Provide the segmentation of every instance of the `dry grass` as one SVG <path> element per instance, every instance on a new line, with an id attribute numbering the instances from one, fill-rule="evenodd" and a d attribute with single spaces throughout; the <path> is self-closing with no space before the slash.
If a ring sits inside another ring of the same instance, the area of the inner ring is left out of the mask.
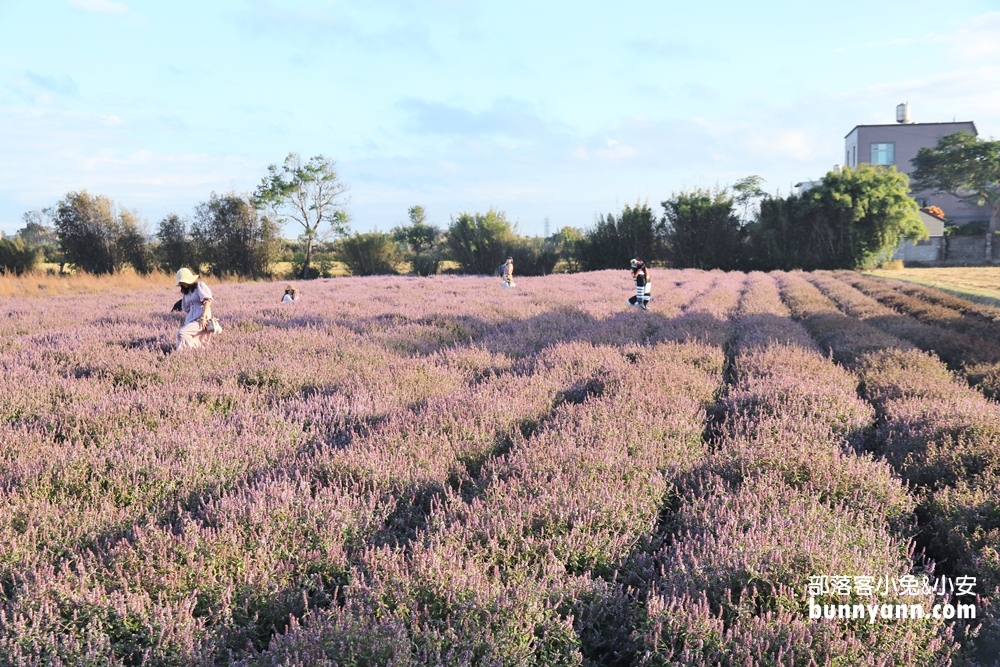
<path id="1" fill-rule="evenodd" d="M 871 275 L 907 281 L 927 286 L 938 288 L 964 298 L 993 305 L 1000 305 L 1000 267 L 945 267 L 943 268 L 908 268 L 888 271 L 882 270 L 870 271 Z"/>
<path id="2" fill-rule="evenodd" d="M 46 272 L 35 272 L 19 276 L 0 273 L 0 298 L 15 297 L 42 297 L 58 295 L 89 294 L 116 292 L 130 292 L 151 289 L 174 288 L 174 275 L 157 272 L 144 276 L 129 270 L 113 275 L 97 276 L 83 273 L 62 275 Z M 213 277 L 209 280 L 214 284 L 244 282 L 236 278 L 223 278 Z"/>

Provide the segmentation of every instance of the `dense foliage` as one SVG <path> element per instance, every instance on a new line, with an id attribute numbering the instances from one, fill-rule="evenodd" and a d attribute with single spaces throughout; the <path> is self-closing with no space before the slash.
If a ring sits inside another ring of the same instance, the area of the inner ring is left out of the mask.
<path id="1" fill-rule="evenodd" d="M 582 270 L 593 270 L 628 267 L 631 258 L 641 258 L 648 262 L 665 259 L 664 235 L 665 227 L 663 222 L 658 219 L 646 203 L 637 203 L 633 206 L 626 205 L 619 215 L 610 213 L 599 217 L 596 223 L 576 245 L 577 260 Z"/>
<path id="2" fill-rule="evenodd" d="M 960 132 L 942 138 L 934 148 L 921 148 L 912 162 L 915 169 L 913 173 L 914 189 L 948 193 L 972 205 L 987 205 L 990 210 L 989 233 L 1000 232 L 1000 140 L 989 141 L 981 139 L 970 132 Z"/>
<path id="3" fill-rule="evenodd" d="M 494 273 L 498 265 L 505 261 L 508 251 L 516 236 L 511 224 L 506 218 L 504 213 L 491 208 L 485 214 L 477 213 L 462 213 L 452 219 L 447 235 L 447 245 L 451 257 L 461 268 L 463 272 L 490 275 Z"/>
<path id="4" fill-rule="evenodd" d="M 152 266 L 145 246 L 145 236 L 137 216 L 133 211 L 120 210 L 112 200 L 103 196 L 94 196 L 85 191 L 68 193 L 56 206 L 53 213 L 54 225 L 65 261 L 86 272 L 100 275 L 119 272 L 129 262 L 138 272 L 148 272 Z"/>
<path id="5" fill-rule="evenodd" d="M 394 239 L 406 248 L 406 258 L 411 264 L 414 273 L 424 277 L 438 273 L 440 266 L 445 239 L 441 229 L 427 222 L 426 216 L 423 206 L 416 205 L 408 209 L 408 213 L 410 224 L 406 226 L 400 226 L 393 230 Z"/>
<path id="6" fill-rule="evenodd" d="M 339 179 L 332 161 L 317 155 L 306 163 L 291 153 L 282 166 L 272 165 L 254 196 L 212 194 L 195 212 L 192 225 L 174 213 L 160 221 L 154 238 L 147 238 L 142 224 L 131 211 L 118 212 L 111 199 L 72 192 L 54 209 L 27 213 L 24 239 L 29 246 L 41 248 L 47 259 L 70 263 L 85 271 L 108 274 L 129 264 L 141 273 L 198 264 L 212 273 L 231 273 L 251 277 L 270 275 L 280 253 L 298 277 L 311 278 L 332 276 L 334 257 L 345 263 L 354 275 L 393 273 L 406 263 L 417 276 L 438 274 L 445 262 L 454 263 L 447 271 L 490 276 L 508 256 L 513 257 L 517 276 L 627 267 L 632 258 L 683 268 L 740 270 L 866 268 L 889 255 L 901 238 L 914 239 L 925 233 L 908 192 L 906 177 L 892 169 L 868 166 L 831 172 L 812 190 L 784 198 L 768 196 L 761 188 L 762 178 L 750 175 L 726 189 L 683 191 L 662 202 L 663 216 L 659 218 L 646 203 L 625 206 L 620 213 L 606 213 L 588 230 L 566 226 L 548 238 L 522 236 L 501 210 L 457 214 L 444 232 L 429 222 L 422 206 L 410 207 L 408 224 L 393 228 L 390 239 L 376 231 L 325 244 L 321 235 L 343 236 L 347 233 L 346 184 Z M 296 248 L 281 250 L 280 226 L 285 219 L 298 221 L 303 230 Z M 49 228 L 43 223 L 52 215 L 61 252 L 53 252 Z M 320 267 L 311 267 L 318 250 Z"/>
<path id="7" fill-rule="evenodd" d="M 196 257 L 200 264 L 206 265 L 211 273 L 217 275 L 230 274 L 254 278 L 270 275 L 272 266 L 280 243 L 279 228 L 275 218 L 262 215 L 248 198 L 233 193 L 222 195 L 213 192 L 209 200 L 198 205 L 190 234 Z"/>
<path id="8" fill-rule="evenodd" d="M 901 239 L 926 238 L 927 232 L 919 218 L 917 204 L 909 195 L 908 178 L 894 169 L 863 164 L 855 169 L 847 168 L 828 173 L 820 184 L 802 193 L 785 198 L 765 199 L 761 202 L 758 220 L 747 227 L 749 265 L 765 269 L 804 269 L 869 268 L 891 255 Z"/>
<path id="9" fill-rule="evenodd" d="M 392 235 L 376 231 L 369 233 L 357 233 L 342 240 L 338 244 L 338 257 L 346 264 L 352 275 L 366 276 L 397 273 L 396 266 L 402 259 L 397 249 L 396 243 Z"/>
<path id="10" fill-rule="evenodd" d="M 14 274 L 19 276 L 34 269 L 38 262 L 41 252 L 40 247 L 29 245 L 19 235 L 12 238 L 0 238 L 0 271 Z"/>
<path id="11" fill-rule="evenodd" d="M 731 270 L 741 268 L 745 263 L 745 247 L 744 228 L 734 209 L 734 197 L 726 191 L 693 190 L 676 194 L 661 204 L 664 210 L 665 236 L 672 265 L 680 267 Z"/>
<path id="12" fill-rule="evenodd" d="M 171 214 L 162 219 L 157 227 L 156 238 L 157 242 L 154 251 L 157 262 L 160 268 L 167 272 L 172 273 L 183 267 L 193 267 L 197 268 L 200 263 L 195 246 L 191 238 L 187 221 L 175 214 Z"/>

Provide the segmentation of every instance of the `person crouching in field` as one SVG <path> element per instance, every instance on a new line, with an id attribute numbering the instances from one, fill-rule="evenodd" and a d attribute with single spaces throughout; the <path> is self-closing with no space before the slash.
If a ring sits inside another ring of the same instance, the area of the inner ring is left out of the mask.
<path id="1" fill-rule="evenodd" d="M 648 310 L 648 303 L 650 299 L 650 282 L 648 270 L 644 263 L 641 259 L 632 259 L 630 263 L 632 270 L 632 276 L 635 283 L 636 295 L 629 299 L 629 305 L 640 305 L 643 310 Z"/>
<path id="2" fill-rule="evenodd" d="M 285 289 L 281 302 L 293 302 L 298 301 L 297 290 L 292 285 L 288 285 Z"/>
<path id="3" fill-rule="evenodd" d="M 183 268 L 178 271 L 175 286 L 179 286 L 182 294 L 181 309 L 186 315 L 184 323 L 178 331 L 177 336 L 177 350 L 201 347 L 209 343 L 214 333 L 206 328 L 212 317 L 211 305 L 212 301 L 212 292 L 206 284 L 199 280 L 199 276 L 187 268 Z"/>
<path id="4" fill-rule="evenodd" d="M 510 288 L 515 286 L 516 284 L 513 279 L 513 274 L 514 266 L 512 257 L 508 257 L 505 263 L 499 268 L 502 270 L 503 280 L 502 286 L 505 288 Z"/>

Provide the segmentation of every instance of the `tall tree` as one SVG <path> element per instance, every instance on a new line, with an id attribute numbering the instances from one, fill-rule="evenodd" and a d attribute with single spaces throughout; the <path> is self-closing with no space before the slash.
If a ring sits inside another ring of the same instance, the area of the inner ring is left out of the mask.
<path id="1" fill-rule="evenodd" d="M 928 232 L 919 219 L 917 203 L 909 196 L 908 177 L 895 169 L 863 164 L 856 167 L 829 172 L 817 186 L 799 195 L 763 200 L 757 222 L 748 227 L 753 269 L 845 269 L 868 268 L 889 257 L 902 238 L 913 239 L 925 238 Z"/>
<path id="2" fill-rule="evenodd" d="M 251 200 L 233 193 L 222 195 L 212 194 L 208 202 L 204 202 L 197 207 L 191 235 L 199 260 L 207 264 L 213 274 L 232 274 L 255 278 L 269 275 L 280 245 L 278 224 L 272 216 L 260 213 Z"/>
<path id="3" fill-rule="evenodd" d="M 979 206 L 985 205 L 990 208 L 989 232 L 994 233 L 1000 231 L 1000 141 L 989 141 L 980 139 L 970 132 L 964 131 L 943 137 L 934 148 L 921 148 L 912 162 L 915 169 L 912 175 L 912 185 L 915 190 L 950 194 L 967 203 Z"/>
<path id="4" fill-rule="evenodd" d="M 605 216 L 598 216 L 595 227 L 586 231 L 585 236 L 577 245 L 580 263 L 583 270 L 595 270 L 626 267 L 632 258 L 641 258 L 646 261 L 665 259 L 663 242 L 664 226 L 646 203 L 637 203 L 633 206 L 626 205 L 620 215 L 609 213 Z"/>
<path id="5" fill-rule="evenodd" d="M 426 214 L 422 206 L 417 205 L 409 208 L 408 213 L 410 225 L 398 227 L 393 230 L 393 237 L 397 242 L 405 245 L 409 251 L 413 269 L 418 275 L 427 276 L 437 272 L 440 261 L 439 247 L 442 241 L 442 231 L 437 227 L 427 223 Z"/>
<path id="6" fill-rule="evenodd" d="M 126 210 L 119 212 L 114 202 L 105 196 L 93 196 L 85 191 L 68 193 L 55 207 L 54 222 L 64 260 L 80 269 L 95 274 L 117 273 L 127 263 L 131 263 L 138 272 L 146 272 L 150 269 L 146 237 L 142 223 L 134 212 Z"/>
<path id="7" fill-rule="evenodd" d="M 117 217 L 113 202 L 107 197 L 91 195 L 86 191 L 68 193 L 55 207 L 54 222 L 62 251 L 67 263 L 72 264 L 78 269 L 95 274 L 107 274 L 116 272 L 120 267 L 114 252 L 117 235 Z"/>
<path id="8" fill-rule="evenodd" d="M 512 257 L 517 275 L 543 275 L 551 273 L 558 259 L 554 245 L 542 238 L 521 237 L 517 232 L 516 226 L 509 222 L 504 213 L 491 208 L 486 214 L 477 213 L 473 214 L 463 213 L 452 219 L 447 235 L 447 244 L 452 257 L 466 273 L 493 274 L 506 257 Z"/>
<path id="9" fill-rule="evenodd" d="M 733 196 L 726 190 L 697 190 L 682 192 L 661 203 L 664 210 L 663 221 L 666 227 L 666 237 L 674 265 L 687 268 L 735 270 L 739 268 L 742 260 L 744 235 L 742 222 L 735 211 Z"/>
<path id="10" fill-rule="evenodd" d="M 486 214 L 477 213 L 473 214 L 463 213 L 453 219 L 448 229 L 447 244 L 454 260 L 458 262 L 465 273 L 492 274 L 498 265 L 503 262 L 516 234 L 504 213 L 491 208 Z"/>
<path id="11" fill-rule="evenodd" d="M 148 233 L 144 222 L 139 219 L 135 212 L 126 210 L 119 213 L 119 236 L 116 243 L 118 253 L 122 261 L 132 265 L 136 272 L 146 276 L 154 270 L 153 259 L 147 240 Z"/>
<path id="12" fill-rule="evenodd" d="M 199 270 L 195 265 L 197 261 L 193 244 L 189 234 L 187 222 L 175 214 L 170 214 L 159 222 L 156 235 L 157 239 L 156 253 L 157 261 L 162 269 L 172 273 L 183 267 L 190 267 Z"/>
<path id="13" fill-rule="evenodd" d="M 766 180 L 757 175 L 751 175 L 737 181 L 730 187 L 735 205 L 739 208 L 742 225 L 746 225 L 753 220 L 759 209 L 759 203 L 768 195 L 760 186 Z"/>
<path id="14" fill-rule="evenodd" d="M 282 165 L 271 165 L 256 192 L 255 199 L 259 206 L 268 207 L 277 215 L 280 222 L 290 219 L 298 223 L 304 229 L 301 236 L 305 249 L 302 278 L 308 277 L 314 244 L 324 224 L 328 224 L 330 232 L 336 236 L 346 236 L 349 228 L 349 218 L 345 207 L 349 200 L 347 196 L 348 186 L 338 176 L 334 161 L 321 155 L 315 156 L 304 164 L 297 153 L 290 153 Z"/>

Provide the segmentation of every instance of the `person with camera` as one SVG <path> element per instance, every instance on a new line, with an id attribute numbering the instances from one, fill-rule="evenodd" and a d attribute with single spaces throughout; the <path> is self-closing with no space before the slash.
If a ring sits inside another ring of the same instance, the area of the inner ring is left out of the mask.
<path id="1" fill-rule="evenodd" d="M 649 273 L 647 268 L 642 259 L 631 259 L 630 264 L 637 294 L 629 299 L 629 305 L 638 305 L 644 310 L 648 310 L 648 303 L 650 299 L 650 286 Z"/>
<path id="2" fill-rule="evenodd" d="M 185 267 L 178 271 L 175 286 L 179 286 L 182 294 L 181 303 L 181 311 L 186 314 L 184 323 L 178 331 L 176 349 L 178 350 L 202 347 L 208 344 L 215 332 L 212 314 L 212 293 L 209 287 L 195 274 L 189 269 Z"/>

